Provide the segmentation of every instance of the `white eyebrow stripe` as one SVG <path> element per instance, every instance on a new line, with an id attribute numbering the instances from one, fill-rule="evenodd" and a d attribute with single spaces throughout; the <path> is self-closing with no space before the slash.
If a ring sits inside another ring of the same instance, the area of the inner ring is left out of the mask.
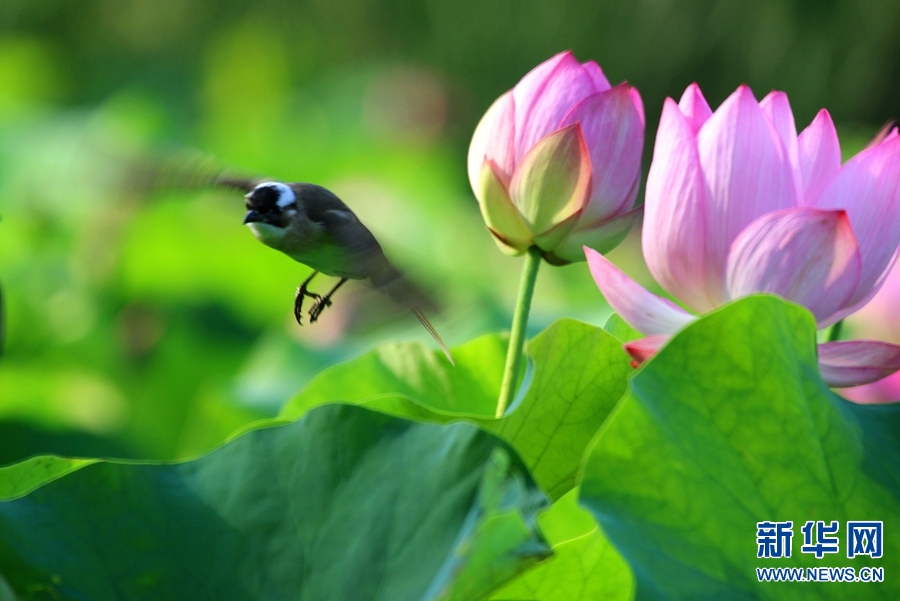
<path id="1" fill-rule="evenodd" d="M 295 194 L 291 187 L 281 182 L 265 182 L 256 186 L 253 190 L 265 187 L 271 187 L 279 191 L 279 197 L 276 203 L 279 207 L 283 208 L 293 204 L 296 200 Z"/>

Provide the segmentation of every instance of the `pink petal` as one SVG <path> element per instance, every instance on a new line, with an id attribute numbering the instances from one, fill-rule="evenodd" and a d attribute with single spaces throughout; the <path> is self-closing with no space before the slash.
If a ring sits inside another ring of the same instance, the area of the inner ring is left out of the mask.
<path id="1" fill-rule="evenodd" d="M 886 123 L 873 137 L 867 144 L 865 148 L 867 148 L 878 145 L 895 137 L 898 135 L 898 129 L 894 120 L 891 120 Z"/>
<path id="2" fill-rule="evenodd" d="M 839 172 L 841 165 L 841 152 L 835 127 L 829 114 L 826 110 L 822 108 L 811 123 L 800 135 L 798 141 L 799 163 L 803 189 L 803 197 L 802 204 L 809 206 L 815 206 L 818 198 L 824 189 Z"/>
<path id="3" fill-rule="evenodd" d="M 900 370 L 900 346 L 884 342 L 864 340 L 843 341 L 829 342 L 818 345 L 819 365 L 823 380 L 831 387 L 850 387 L 871 383 Z"/>
<path id="4" fill-rule="evenodd" d="M 859 250 L 847 214 L 842 211 L 826 211 L 803 207 L 769 213 L 755 220 L 735 240 L 728 258 L 727 285 L 730 298 L 738 298 L 757 292 L 769 292 L 806 306 L 815 316 L 820 328 L 834 322 L 830 318 L 841 309 L 854 292 L 859 278 L 860 268 Z"/>
<path id="5" fill-rule="evenodd" d="M 588 61 L 582 64 L 582 66 L 585 72 L 590 78 L 593 83 L 595 92 L 602 92 L 611 88 L 611 86 L 598 64 L 593 61 Z"/>
<path id="6" fill-rule="evenodd" d="M 895 137 L 876 146 L 866 149 L 848 161 L 816 201 L 816 206 L 825 209 L 846 209 L 858 241 L 862 263 L 860 280 L 856 293 L 847 305 L 855 305 L 872 296 L 883 280 L 886 271 L 891 265 L 900 242 L 900 137 Z"/>
<path id="7" fill-rule="evenodd" d="M 696 318 L 670 301 L 650 293 L 620 270 L 601 254 L 585 246 L 584 250 L 592 276 L 612 308 L 632 327 L 645 334 L 671 334 Z"/>
<path id="8" fill-rule="evenodd" d="M 579 122 L 590 154 L 592 179 L 591 198 L 581 218 L 592 223 L 630 209 L 635 199 L 630 195 L 635 182 L 640 175 L 644 133 L 643 124 L 633 102 L 629 86 L 621 84 L 610 90 L 592 95 L 579 102 L 563 119 L 563 126 Z"/>
<path id="9" fill-rule="evenodd" d="M 674 101 L 669 98 L 665 102 L 656 138 L 653 158 L 646 184 L 645 215 L 642 240 L 645 259 L 653 276 L 667 291 L 697 312 L 705 312 L 724 302 L 724 270 L 725 256 L 709 257 L 710 248 L 707 243 L 707 189 L 700 165 L 696 141 L 691 125 Z"/>
<path id="10" fill-rule="evenodd" d="M 468 174 L 472 188 L 477 196 L 485 159 L 492 161 L 495 167 L 506 181 L 510 179 L 515 168 L 515 106 L 512 93 L 507 92 L 496 100 L 487 111 L 475 129 L 468 153 Z"/>
<path id="11" fill-rule="evenodd" d="M 897 318 L 897 310 L 900 305 L 900 263 L 894 263 L 883 285 L 873 299 L 852 316 L 852 320 L 849 324 L 853 332 L 865 337 L 872 337 L 876 339 L 893 340 L 900 342 L 900 322 Z"/>
<path id="12" fill-rule="evenodd" d="M 564 115 L 577 103 L 586 97 L 595 93 L 595 85 L 594 80 L 575 58 L 571 52 L 567 51 L 559 54 L 539 65 L 523 77 L 513 90 L 515 102 L 516 159 L 518 163 L 536 143 L 550 133 L 560 128 Z"/>
<path id="13" fill-rule="evenodd" d="M 636 368 L 659 351 L 664 346 L 671 336 L 667 334 L 658 334 L 630 342 L 623 345 L 624 350 L 632 357 L 632 367 Z"/>
<path id="14" fill-rule="evenodd" d="M 856 403 L 869 404 L 890 403 L 900 401 L 900 372 L 896 372 L 885 378 L 865 385 L 855 387 L 842 389 L 838 391 L 843 397 Z"/>
<path id="15" fill-rule="evenodd" d="M 857 294 L 846 304 L 844 308 L 831 318 L 832 323 L 838 321 L 854 313 L 868 304 L 878 293 L 881 289 L 883 284 L 887 281 L 892 268 L 896 263 L 898 258 L 896 254 L 891 260 L 888 267 L 878 278 L 867 294 L 861 297 L 858 296 L 861 284 L 857 284 Z"/>
<path id="16" fill-rule="evenodd" d="M 700 162 L 708 186 L 706 235 L 705 239 L 710 248 L 708 256 L 717 259 L 721 258 L 721 263 L 707 265 L 708 271 L 724 273 L 726 255 L 735 237 L 756 218 L 766 213 L 796 205 L 793 170 L 780 140 L 764 116 L 750 89 L 743 84 L 719 108 L 703 126 L 698 135 L 698 146 Z"/>
<path id="17" fill-rule="evenodd" d="M 786 93 L 778 91 L 771 91 L 760 103 L 760 107 L 763 113 L 778 135 L 786 152 L 793 172 L 795 193 L 799 194 L 802 190 L 802 179 L 799 166 L 798 151 L 798 138 L 793 114 Z M 794 204 L 801 204 L 802 196 L 798 196 Z"/>
<path id="18" fill-rule="evenodd" d="M 678 104 L 679 108 L 696 136 L 702 126 L 711 116 L 712 112 L 697 83 L 691 83 L 685 90 Z"/>

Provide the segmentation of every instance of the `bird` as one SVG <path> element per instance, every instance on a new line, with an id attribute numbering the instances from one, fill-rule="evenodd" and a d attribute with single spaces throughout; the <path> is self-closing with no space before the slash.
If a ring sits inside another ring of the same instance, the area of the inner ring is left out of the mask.
<path id="1" fill-rule="evenodd" d="M 389 262 L 376 238 L 345 203 L 327 188 L 311 183 L 245 179 L 226 176 L 216 176 L 212 183 L 217 186 L 244 191 L 246 213 L 242 221 L 262 243 L 313 269 L 312 273 L 297 288 L 294 300 L 293 313 L 298 324 L 302 325 L 303 305 L 307 297 L 313 301 L 308 311 L 310 323 L 315 323 L 325 308 L 331 306 L 334 293 L 349 280 L 364 280 L 402 306 L 410 310 L 435 340 L 450 362 L 454 363 L 448 348 L 423 312 L 434 303 Z M 325 295 L 310 291 L 311 281 L 320 273 L 340 279 Z"/>

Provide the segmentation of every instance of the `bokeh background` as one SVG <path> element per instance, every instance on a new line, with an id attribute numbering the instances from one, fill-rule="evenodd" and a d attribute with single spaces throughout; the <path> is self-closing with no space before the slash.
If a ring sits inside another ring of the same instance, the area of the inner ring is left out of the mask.
<path id="1" fill-rule="evenodd" d="M 186 458 L 212 448 L 243 424 L 272 414 L 321 369 L 390 341 L 429 340 L 417 323 L 394 313 L 360 284 L 345 287 L 317 325 L 300 328 L 291 319 L 293 291 L 309 270 L 259 244 L 242 225 L 241 195 L 205 190 L 139 192 L 129 184 L 135 162 L 151 157 L 188 163 L 201 154 L 244 173 L 320 183 L 336 191 L 378 235 L 389 257 L 439 298 L 446 310 L 434 321 L 450 345 L 508 326 L 521 260 L 500 255 L 484 229 L 465 174 L 468 140 L 484 109 L 535 65 L 568 47 L 582 60 L 597 60 L 613 83 L 628 79 L 642 93 L 647 113 L 646 168 L 663 100 L 697 80 L 714 108 L 743 81 L 761 98 L 773 87 L 788 92 L 800 129 L 824 106 L 836 121 L 846 157 L 858 151 L 886 119 L 900 116 L 900 3 L 893 0 L 567 0 L 361 0 L 289 2 L 285 0 L 2 0 L 0 10 L 0 273 L 5 303 L 6 345 L 0 361 L 0 465 L 38 453 L 146 458 Z M 602 324 L 609 311 L 582 264 L 541 270 L 530 328 L 534 333 L 562 315 Z M 647 284 L 636 234 L 612 254 L 617 262 Z"/>

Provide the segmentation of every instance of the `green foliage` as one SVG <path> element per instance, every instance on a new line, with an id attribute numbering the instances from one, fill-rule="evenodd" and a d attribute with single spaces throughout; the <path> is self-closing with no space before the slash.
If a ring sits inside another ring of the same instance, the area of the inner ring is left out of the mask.
<path id="1" fill-rule="evenodd" d="M 528 355 L 534 365 L 528 388 L 521 403 L 500 420 L 483 425 L 511 444 L 519 453 L 543 489 L 555 500 L 575 486 L 575 478 L 585 449 L 625 391 L 626 377 L 631 371 L 629 357 L 621 348 L 621 343 L 600 329 L 574 320 L 565 319 L 557 322 L 529 343 Z"/>
<path id="2" fill-rule="evenodd" d="M 295 594 L 301 599 L 476 600 L 550 553 L 529 525 L 543 498 L 495 438 L 465 424 L 445 426 L 416 424 L 347 405 L 316 408 L 295 424 L 252 431 L 199 460 L 179 464 L 133 465 L 101 461 L 48 484 L 24 498 L 0 504 L 0 570 L 20 598 L 161 599 L 270 599 Z"/>
<path id="3" fill-rule="evenodd" d="M 0 576 L 0 601 L 17 601 L 17 600 L 12 590 L 1 574 Z"/>
<path id="4" fill-rule="evenodd" d="M 547 511 L 541 515 L 539 520 L 543 534 L 553 546 L 554 557 L 535 568 L 524 573 L 495 593 L 491 599 L 511 601 L 588 601 L 599 599 L 606 601 L 631 600 L 634 593 L 634 579 L 623 558 L 615 549 L 587 511 L 577 505 L 577 491 L 573 490 L 559 500 Z"/>
<path id="5" fill-rule="evenodd" d="M 39 458 L 0 470 L 0 512 L 0 572 L 20 599 L 38 598 L 44 591 L 70 599 L 76 590 L 96 599 L 108 598 L 114 582 L 121 598 L 144 595 L 178 599 L 201 595 L 197 582 L 209 583 L 217 598 L 269 598 L 279 590 L 298 590 L 303 598 L 559 601 L 600 599 L 739 599 L 896 598 L 897 584 L 757 583 L 756 567 L 899 566 L 900 545 L 890 534 L 900 519 L 900 406 L 853 406 L 827 390 L 817 371 L 813 317 L 803 309 L 767 295 L 733 302 L 687 326 L 629 379 L 632 369 L 619 341 L 602 329 L 569 319 L 558 321 L 528 344 L 524 391 L 505 417 L 492 419 L 507 340 L 487 335 L 454 350 L 457 367 L 418 344 L 396 344 L 324 371 L 285 407 L 281 420 L 300 418 L 285 425 L 257 424 L 205 458 L 178 464 L 128 464 Z M 846 533 L 842 533 L 840 557 L 819 560 L 801 552 L 800 526 L 808 519 L 884 521 L 884 558 L 845 558 Z M 793 557 L 757 560 L 756 522 L 794 521 Z M 546 509 L 543 494 L 555 501 Z"/>
<path id="6" fill-rule="evenodd" d="M 714 106 L 744 80 L 760 95 L 771 88 L 788 91 L 801 129 L 825 105 L 839 124 L 844 152 L 857 150 L 889 115 L 900 92 L 897 3 L 838 0 L 782 3 L 689 1 L 632 5 L 611 0 L 509 1 L 355 0 L 349 3 L 250 2 L 246 0 L 86 0 L 71 4 L 6 0 L 0 4 L 0 273 L 6 301 L 7 343 L 0 370 L 0 465 L 38 454 L 164 459 L 190 458 L 219 444 L 232 429 L 272 414 L 320 370 L 366 352 L 386 341 L 427 339 L 414 321 L 401 325 L 385 317 L 360 285 L 347 285 L 318 325 L 301 328 L 290 322 L 290 296 L 308 270 L 257 243 L 241 225 L 240 195 L 189 191 L 142 194 L 135 191 L 135 161 L 159 155 L 178 166 L 187 146 L 245 173 L 312 181 L 334 188 L 374 231 L 389 257 L 437 296 L 448 311 L 435 324 L 451 345 L 506 327 L 520 260 L 496 253 L 465 176 L 465 152 L 475 125 L 489 104 L 537 63 L 568 47 L 582 60 L 598 59 L 613 84 L 626 79 L 638 87 L 646 105 L 648 152 L 664 97 L 678 97 L 687 81 L 699 81 Z M 531 336 L 564 314 L 600 324 L 609 311 L 581 264 L 540 273 Z M 629 240 L 618 258 L 636 268 L 637 244 Z"/>
<path id="7" fill-rule="evenodd" d="M 76 583 L 92 598 L 278 598 L 264 587 L 303 584 L 304 599 L 342 599 L 381 581 L 380 598 L 542 601 L 662 597 L 895 598 L 899 488 L 898 406 L 864 407 L 844 403 L 817 377 L 810 316 L 773 299 L 746 299 L 692 324 L 634 376 L 620 343 L 641 336 L 613 314 L 603 330 L 570 319 L 556 322 L 530 342 L 523 394 L 501 420 L 493 419 L 507 343 L 493 332 L 506 327 L 520 260 L 497 253 L 465 181 L 465 153 L 474 125 L 490 103 L 535 64 L 570 46 L 581 60 L 598 59 L 613 83 L 628 78 L 646 102 L 649 144 L 663 99 L 697 79 L 714 106 L 744 80 L 760 94 L 772 88 L 789 92 L 800 129 L 825 105 L 839 123 L 845 158 L 860 148 L 896 106 L 899 4 L 833 1 L 625 3 L 610 0 L 309 3 L 183 0 L 56 3 L 0 2 L 0 267 L 7 339 L 0 365 L 0 466 L 0 517 L 0 600 L 66 597 Z M 317 325 L 300 328 L 290 320 L 291 297 L 308 269 L 260 245 L 241 227 L 240 195 L 196 191 L 137 193 L 133 169 L 149 155 L 177 159 L 172 145 L 197 148 L 242 172 L 321 183 L 335 189 L 374 231 L 390 257 L 448 309 L 434 323 L 454 349 L 457 368 L 413 340 L 428 340 L 416 322 L 400 323 L 358 284 L 347 285 Z M 758 565 L 818 565 L 797 551 L 784 563 L 756 561 L 753 534 L 758 519 L 845 519 L 884 519 L 888 581 L 879 585 L 760 585 L 751 570 Z M 564 314 L 600 324 L 609 312 L 582 264 L 541 271 L 530 321 L 533 335 Z M 620 263 L 639 270 L 636 238 L 616 251 Z M 297 424 L 259 429 L 294 394 L 281 415 Z M 158 460 L 193 458 L 230 438 L 233 442 L 196 461 L 165 465 Z M 554 505 L 537 516 L 533 480 Z M 143 465 L 56 456 L 155 459 Z"/>
<path id="8" fill-rule="evenodd" d="M 505 355 L 505 341 L 497 336 L 484 337 L 453 350 L 458 367 L 451 367 L 440 354 L 414 344 L 394 345 L 325 371 L 305 390 L 284 407 L 282 418 L 295 418 L 311 407 L 331 401 L 356 403 L 402 417 L 443 423 L 465 419 L 502 438 L 517 451 L 543 490 L 556 500 L 574 487 L 576 474 L 585 448 L 625 390 L 630 361 L 618 341 L 601 329 L 570 319 L 562 319 L 528 343 L 527 355 L 532 365 L 524 381 L 525 393 L 501 419 L 493 419 Z"/>
<path id="9" fill-rule="evenodd" d="M 900 542 L 890 535 L 900 522 L 900 406 L 854 406 L 831 393 L 818 375 L 812 315 L 775 297 L 757 296 L 735 302 L 688 326 L 636 374 L 626 395 L 586 458 L 580 501 L 592 511 L 638 575 L 639 598 L 691 599 L 706 598 L 741 599 L 897 599 L 900 584 L 887 578 L 884 583 L 841 585 L 826 583 L 782 584 L 758 583 L 754 567 L 885 566 L 887 574 L 900 568 Z M 884 559 L 846 558 L 845 520 L 884 520 Z M 756 559 L 756 522 L 793 520 L 795 534 L 791 559 Z M 802 540 L 799 528 L 808 520 L 840 521 L 841 554 L 821 560 L 800 552 Z"/>
<path id="10" fill-rule="evenodd" d="M 84 459 L 73 459 L 50 456 L 39 456 L 0 469 L 0 500 L 6 500 L 22 496 L 41 485 L 94 462 L 94 460 Z"/>
<path id="11" fill-rule="evenodd" d="M 401 397 L 428 408 L 437 414 L 442 413 L 487 418 L 493 416 L 505 358 L 507 337 L 498 335 L 485 335 L 452 350 L 456 366 L 451 366 L 442 353 L 430 350 L 418 343 L 393 344 L 382 347 L 355 360 L 329 368 L 314 378 L 306 388 L 283 407 L 280 418 L 293 419 L 301 416 L 311 408 L 330 402 L 382 405 L 381 396 Z"/>
<path id="12" fill-rule="evenodd" d="M 622 342 L 630 342 L 644 337 L 644 335 L 630 326 L 617 314 L 613 312 L 610 316 L 604 326 L 605 330 Z"/>

